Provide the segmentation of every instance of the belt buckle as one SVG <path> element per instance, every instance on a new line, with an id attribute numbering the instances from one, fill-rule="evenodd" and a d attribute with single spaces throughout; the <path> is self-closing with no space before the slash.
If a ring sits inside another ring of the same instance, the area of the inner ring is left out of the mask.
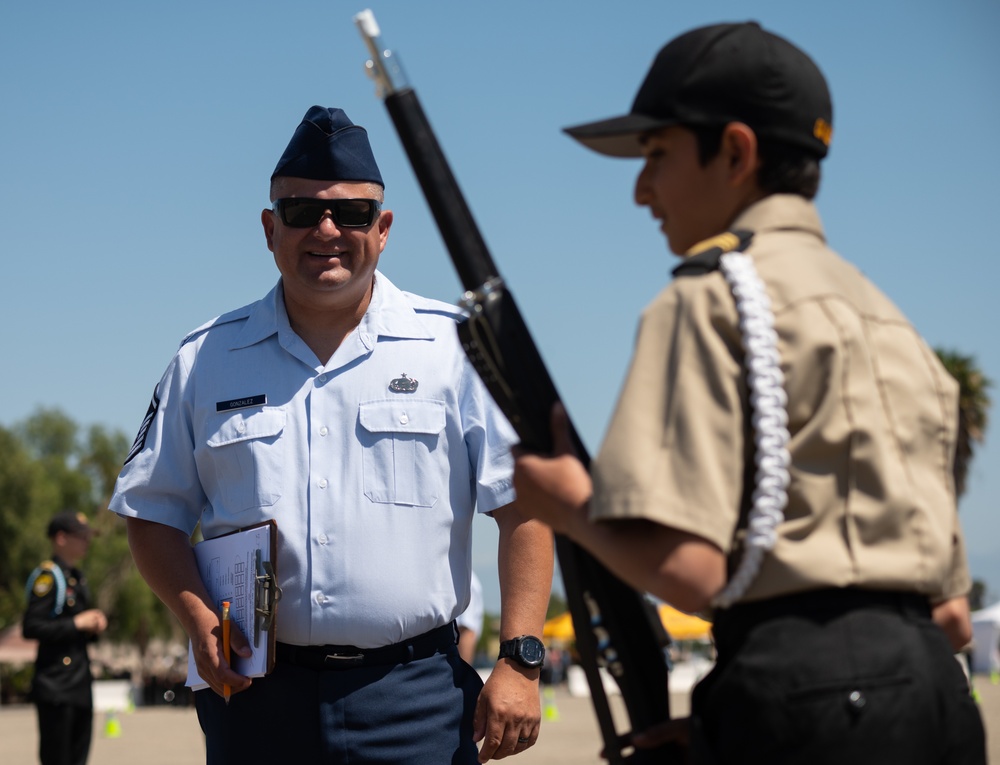
<path id="1" fill-rule="evenodd" d="M 323 659 L 323 663 L 326 668 L 333 669 L 345 669 L 362 665 L 364 661 L 364 654 L 344 654 L 335 653 L 327 654 Z"/>

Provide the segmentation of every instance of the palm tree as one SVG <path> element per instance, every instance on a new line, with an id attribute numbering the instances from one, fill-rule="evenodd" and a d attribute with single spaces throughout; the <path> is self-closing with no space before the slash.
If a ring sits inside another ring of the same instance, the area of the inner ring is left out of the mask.
<path id="1" fill-rule="evenodd" d="M 983 373 L 977 365 L 974 357 L 949 350 L 937 348 L 935 352 L 947 370 L 958 381 L 960 390 L 959 407 L 959 424 L 954 465 L 954 474 L 956 497 L 960 498 L 966 490 L 966 480 L 970 464 L 974 454 L 974 444 L 981 444 L 984 440 L 991 403 L 987 390 L 993 383 Z"/>

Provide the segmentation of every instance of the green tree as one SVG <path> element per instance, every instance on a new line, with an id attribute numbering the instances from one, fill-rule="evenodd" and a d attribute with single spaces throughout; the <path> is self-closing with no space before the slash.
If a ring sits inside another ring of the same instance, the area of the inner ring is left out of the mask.
<path id="1" fill-rule="evenodd" d="M 0 428 L 0 629 L 20 620 L 24 607 L 24 585 L 31 570 L 50 553 L 45 531 L 51 515 L 65 508 L 84 512 L 101 534 L 93 543 L 84 565 L 99 607 L 109 615 L 108 639 L 136 641 L 143 650 L 150 637 L 178 635 L 179 625 L 141 579 L 129 553 L 124 522 L 106 510 L 121 465 L 131 443 L 124 434 L 98 426 L 91 426 L 82 439 L 77 425 L 61 411 L 42 408 L 11 429 Z"/>
<path id="2" fill-rule="evenodd" d="M 968 597 L 970 610 L 975 611 L 982 609 L 987 605 L 985 601 L 986 597 L 986 586 L 984 582 L 980 580 L 974 580 Z"/>
<path id="3" fill-rule="evenodd" d="M 20 620 L 24 605 L 24 586 L 29 573 L 47 553 L 48 547 L 45 532 L 48 520 L 58 507 L 59 498 L 51 485 L 46 481 L 43 467 L 31 454 L 14 431 L 0 427 L 0 630 Z"/>
<path id="4" fill-rule="evenodd" d="M 989 418 L 989 410 L 992 403 L 987 391 L 993 384 L 983 373 L 972 356 L 952 350 L 937 348 L 935 352 L 947 370 L 959 385 L 959 397 L 958 428 L 953 473 L 957 501 L 965 494 L 969 468 L 974 455 L 975 445 L 983 443 Z M 970 609 L 974 611 L 984 607 L 986 587 L 984 582 L 974 579 L 969 598 Z"/>
<path id="5" fill-rule="evenodd" d="M 564 613 L 568 610 L 568 605 L 566 599 L 556 593 L 551 593 L 545 619 L 547 620 Z"/>
<path id="6" fill-rule="evenodd" d="M 987 391 L 994 384 L 984 374 L 977 364 L 974 356 L 961 354 L 957 351 L 937 348 L 935 351 L 947 370 L 959 384 L 959 418 L 954 470 L 956 495 L 959 499 L 964 495 L 969 468 L 976 446 L 984 441 L 989 415 L 991 400 Z"/>

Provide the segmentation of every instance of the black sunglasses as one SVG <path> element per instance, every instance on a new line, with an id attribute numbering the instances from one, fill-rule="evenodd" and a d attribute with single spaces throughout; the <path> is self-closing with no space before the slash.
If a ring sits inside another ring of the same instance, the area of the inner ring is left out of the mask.
<path id="1" fill-rule="evenodd" d="M 354 199 L 283 198 L 282 198 L 275 201 L 272 208 L 275 213 L 279 215 L 285 225 L 296 228 L 309 228 L 318 225 L 326 213 L 330 214 L 336 226 L 344 228 L 357 228 L 370 226 L 381 209 L 381 205 L 377 200 L 360 198 Z"/>

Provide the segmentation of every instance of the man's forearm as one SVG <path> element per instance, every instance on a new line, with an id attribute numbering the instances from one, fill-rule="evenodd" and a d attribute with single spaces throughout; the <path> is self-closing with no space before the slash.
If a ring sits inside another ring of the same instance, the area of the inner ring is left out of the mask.
<path id="1" fill-rule="evenodd" d="M 554 558 L 552 532 L 542 522 L 522 518 L 515 505 L 509 505 L 495 514 L 500 530 L 498 557 L 498 570 L 501 595 L 501 641 L 525 634 L 541 635 L 550 596 Z"/>
<path id="2" fill-rule="evenodd" d="M 199 575 L 189 537 L 179 530 L 165 525 L 132 518 L 127 518 L 128 539 L 133 558 L 141 575 L 153 591 L 174 614 L 192 639 L 199 633 L 199 625 L 217 623 L 217 616 L 208 593 Z"/>

